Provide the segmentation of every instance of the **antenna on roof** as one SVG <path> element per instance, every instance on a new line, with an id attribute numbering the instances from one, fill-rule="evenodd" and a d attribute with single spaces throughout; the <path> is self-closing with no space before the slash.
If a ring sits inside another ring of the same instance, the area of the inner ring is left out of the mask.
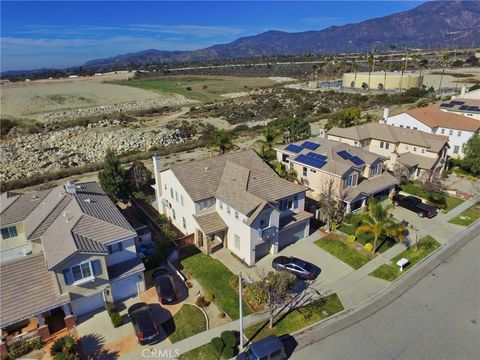
<path id="1" fill-rule="evenodd" d="M 63 216 L 66 218 L 66 222 L 69 222 L 71 219 L 71 217 L 69 217 L 69 212 L 67 211 L 66 210 L 63 214 Z"/>

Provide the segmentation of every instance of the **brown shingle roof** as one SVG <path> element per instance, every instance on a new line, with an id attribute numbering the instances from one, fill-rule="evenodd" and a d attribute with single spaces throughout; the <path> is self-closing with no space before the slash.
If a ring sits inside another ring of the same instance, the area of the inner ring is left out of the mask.
<path id="1" fill-rule="evenodd" d="M 54 274 L 48 271 L 44 258 L 43 253 L 33 255 L 27 256 L 0 264 L 0 282 L 1 286 L 0 299 L 0 327 L 4 327 L 10 324 L 27 318 L 34 315 L 67 303 L 71 300 L 68 295 L 60 295 L 54 279 Z"/>
<path id="2" fill-rule="evenodd" d="M 473 132 L 475 132 L 480 129 L 480 121 L 464 116 L 449 112 L 443 111 L 433 106 L 418 108 L 406 111 L 408 114 L 431 128 L 439 127 L 462 130 Z"/>
<path id="3" fill-rule="evenodd" d="M 224 221 L 216 211 L 214 211 L 198 216 L 194 216 L 194 217 L 202 231 L 207 235 L 215 233 L 224 230 L 228 228 Z"/>
<path id="4" fill-rule="evenodd" d="M 52 190 L 49 189 L 47 190 L 38 191 L 30 193 L 27 193 L 8 198 L 8 193 L 2 194 L 2 204 L 5 200 L 5 202 L 9 203 L 9 206 L 2 210 L 0 220 L 0 225 L 4 226 L 21 222 L 43 201 Z"/>

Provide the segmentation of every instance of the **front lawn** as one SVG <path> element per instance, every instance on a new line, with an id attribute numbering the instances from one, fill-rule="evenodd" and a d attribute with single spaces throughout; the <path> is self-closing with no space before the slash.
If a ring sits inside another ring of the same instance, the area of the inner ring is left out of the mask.
<path id="1" fill-rule="evenodd" d="M 218 358 L 215 353 L 214 349 L 210 343 L 208 343 L 204 345 L 196 348 L 185 353 L 180 355 L 177 360 L 215 360 Z"/>
<path id="2" fill-rule="evenodd" d="M 419 185 L 413 182 L 409 182 L 401 185 L 402 192 L 403 191 L 416 196 L 420 197 L 424 199 L 428 199 L 429 193 L 419 187 Z M 448 212 L 465 201 L 461 199 L 444 194 L 446 201 L 446 207 L 445 211 Z"/>
<path id="3" fill-rule="evenodd" d="M 219 261 L 200 252 L 182 260 L 181 263 L 187 273 L 198 281 L 204 290 L 210 293 L 214 296 L 214 303 L 233 320 L 239 319 L 238 294 L 230 284 L 238 282 L 235 275 Z M 244 316 L 252 313 L 244 302 L 243 309 Z"/>
<path id="4" fill-rule="evenodd" d="M 269 322 L 263 322 L 245 329 L 245 334 L 250 341 L 254 340 L 255 341 L 273 334 L 279 336 L 290 334 L 294 332 L 317 322 L 335 314 L 343 310 L 344 308 L 340 300 L 336 294 L 331 294 L 321 299 L 317 300 L 306 306 L 295 309 L 274 322 L 274 326 L 271 330 L 269 327 Z"/>
<path id="5" fill-rule="evenodd" d="M 366 264 L 370 259 L 366 255 L 361 253 L 357 250 L 334 234 L 330 234 L 325 237 L 316 241 L 315 240 L 315 244 L 339 259 L 352 267 L 352 268 L 357 269 Z"/>
<path id="6" fill-rule="evenodd" d="M 390 238 L 380 237 L 377 241 L 377 248 L 378 246 L 377 253 L 382 253 L 394 246 L 397 242 L 395 240 Z M 374 235 L 370 233 L 361 233 L 356 239 L 357 242 L 363 245 L 369 243 L 373 244 Z M 356 228 L 352 225 L 342 223 L 338 228 L 338 230 L 348 235 L 356 235 Z"/>
<path id="7" fill-rule="evenodd" d="M 480 218 L 480 203 L 477 203 L 471 207 L 466 210 L 465 210 L 455 217 L 450 220 L 449 223 L 455 224 L 463 226 L 469 226 Z"/>
<path id="8" fill-rule="evenodd" d="M 428 235 L 419 240 L 420 242 L 419 248 L 417 251 L 415 245 L 412 246 L 398 255 L 393 258 L 390 265 L 384 264 L 379 267 L 369 274 L 370 275 L 382 279 L 389 281 L 392 281 L 399 277 L 402 273 L 396 263 L 402 258 L 408 259 L 410 263 L 407 267 L 403 269 L 403 273 L 407 271 L 414 265 L 424 259 L 428 255 L 441 246 L 434 238 Z"/>
<path id="9" fill-rule="evenodd" d="M 192 305 L 184 304 L 180 309 L 167 324 L 165 330 L 169 336 L 170 341 L 174 343 L 204 331 L 206 330 L 206 321 L 205 316 L 201 310 Z"/>

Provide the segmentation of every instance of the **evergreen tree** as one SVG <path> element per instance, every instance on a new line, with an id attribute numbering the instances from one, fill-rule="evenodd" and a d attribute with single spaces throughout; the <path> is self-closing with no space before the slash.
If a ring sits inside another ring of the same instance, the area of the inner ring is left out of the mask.
<path id="1" fill-rule="evenodd" d="M 152 174 L 150 170 L 147 169 L 143 162 L 139 160 L 135 160 L 132 166 L 127 172 L 129 186 L 132 190 L 137 191 L 141 191 L 145 186 L 149 185 L 152 178 Z"/>
<path id="2" fill-rule="evenodd" d="M 464 151 L 465 154 L 463 162 L 464 166 L 469 169 L 472 174 L 476 176 L 480 174 L 480 135 L 476 134 L 470 138 L 465 146 Z"/>
<path id="3" fill-rule="evenodd" d="M 122 166 L 118 158 L 111 149 L 107 149 L 104 161 L 103 169 L 99 172 L 98 176 L 101 186 L 105 192 L 111 199 L 115 201 L 120 199 L 124 199 L 128 198 L 129 194 L 126 176 L 126 171 Z"/>

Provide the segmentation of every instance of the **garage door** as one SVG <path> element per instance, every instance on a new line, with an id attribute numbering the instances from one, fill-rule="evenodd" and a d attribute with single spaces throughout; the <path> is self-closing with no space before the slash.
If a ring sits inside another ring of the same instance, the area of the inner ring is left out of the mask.
<path id="1" fill-rule="evenodd" d="M 301 224 L 293 227 L 291 229 L 287 229 L 279 233 L 279 248 L 280 250 L 293 243 L 300 239 L 304 238 L 305 228 L 305 224 Z"/>
<path id="2" fill-rule="evenodd" d="M 271 245 L 270 241 L 267 241 L 263 243 L 256 246 L 255 249 L 255 259 L 256 261 L 270 253 L 269 252 L 271 247 Z"/>
<path id="3" fill-rule="evenodd" d="M 99 293 L 89 296 L 79 298 L 72 301 L 72 305 L 75 316 L 78 317 L 90 313 L 94 312 L 100 309 L 105 309 L 105 304 L 103 295 L 103 291 L 99 292 Z"/>
<path id="4" fill-rule="evenodd" d="M 137 284 L 138 279 L 138 275 L 137 275 L 112 283 L 112 293 L 114 302 L 120 301 L 130 297 L 134 297 L 138 295 Z"/>

